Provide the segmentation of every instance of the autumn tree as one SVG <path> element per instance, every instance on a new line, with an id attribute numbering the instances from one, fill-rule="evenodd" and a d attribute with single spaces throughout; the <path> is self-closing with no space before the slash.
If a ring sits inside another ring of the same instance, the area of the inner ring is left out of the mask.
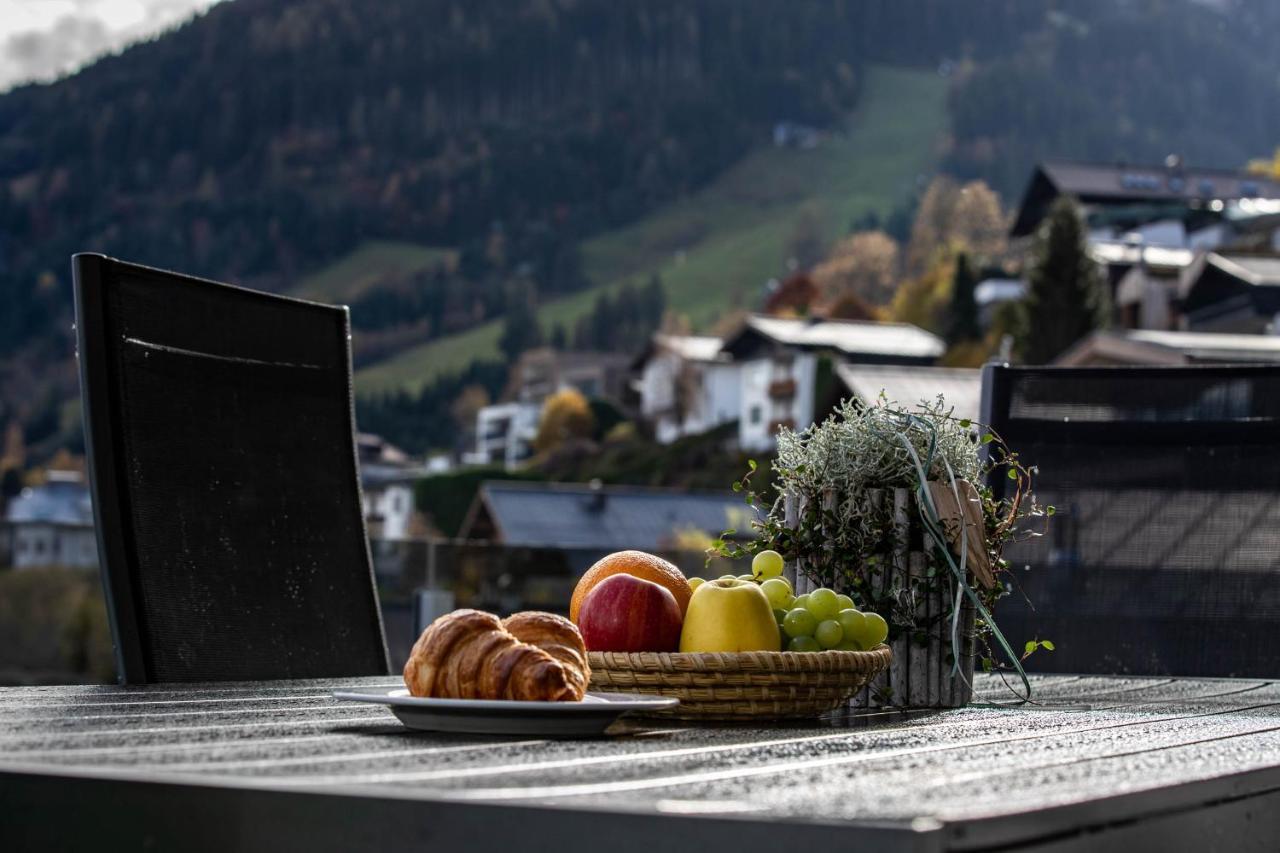
<path id="1" fill-rule="evenodd" d="M 941 331 L 943 327 L 943 317 L 950 293 L 951 281 L 954 275 L 955 261 L 951 256 L 942 253 L 921 275 L 905 280 L 898 289 L 888 309 L 888 318 L 898 322 L 910 323 L 935 332 Z"/>
<path id="2" fill-rule="evenodd" d="M 905 269 L 912 278 L 922 276 L 936 260 L 940 250 L 947 246 L 953 233 L 954 221 L 954 211 L 959 190 L 954 180 L 946 176 L 938 176 L 931 181 L 921 199 L 913 222 L 905 256 Z"/>
<path id="3" fill-rule="evenodd" d="M 996 194 L 982 181 L 973 181 L 962 186 L 945 176 L 939 176 L 931 182 L 919 204 L 906 251 L 906 270 L 910 276 L 920 276 L 936 261 L 939 255 L 957 250 L 966 250 L 980 258 L 989 260 L 1006 251 L 1005 217 Z"/>
<path id="4" fill-rule="evenodd" d="M 983 181 L 975 180 L 961 187 L 954 203 L 952 241 L 960 243 L 973 255 L 984 260 L 990 260 L 1004 253 L 1007 248 L 1007 222 L 997 194 Z"/>
<path id="5" fill-rule="evenodd" d="M 813 268 L 810 275 L 827 301 L 835 302 L 849 293 L 875 305 L 887 304 L 891 299 L 897 284 L 899 258 L 899 246 L 893 238 L 883 231 L 876 230 L 855 233 L 836 243 L 827 260 Z"/>
<path id="6" fill-rule="evenodd" d="M 565 388 L 551 395 L 544 403 L 538 429 L 533 443 L 536 450 L 542 452 L 553 450 L 569 440 L 589 438 L 595 430 L 595 419 L 589 403 L 580 392 L 572 388 Z"/>
<path id="7" fill-rule="evenodd" d="M 1097 265 L 1087 254 L 1085 226 L 1075 202 L 1064 196 L 1055 201 L 1036 236 L 1028 277 L 1028 293 L 1023 306 L 1017 345 L 1023 360 L 1031 364 L 1049 363 L 1084 336 L 1106 324 L 1108 301 L 1105 285 Z"/>

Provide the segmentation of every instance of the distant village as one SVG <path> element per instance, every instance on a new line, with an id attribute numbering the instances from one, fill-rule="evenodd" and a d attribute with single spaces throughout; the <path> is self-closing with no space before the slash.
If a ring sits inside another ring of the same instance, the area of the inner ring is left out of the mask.
<path id="1" fill-rule="evenodd" d="M 716 431 L 733 450 L 768 457 L 779 428 L 805 429 L 842 398 L 871 402 L 881 396 L 907 405 L 943 395 L 957 418 L 979 419 L 980 369 L 939 365 L 948 345 L 941 336 L 909 323 L 770 313 L 747 314 L 720 336 L 657 332 L 640 352 L 625 354 L 542 348 L 526 351 L 513 365 L 502 397 L 478 408 L 464 450 L 417 460 L 374 435 L 358 436 L 364 509 L 376 557 L 400 553 L 379 544 L 422 540 L 427 532 L 415 507 L 414 485 L 421 479 L 469 468 L 514 472 L 529 464 L 551 399 L 568 391 L 610 404 L 662 445 Z M 1091 164 L 1049 161 L 1035 168 L 1008 232 L 1011 248 L 1028 244 L 1059 197 L 1076 199 L 1087 224 L 1087 253 L 1104 276 L 1111 298 L 1111 325 L 1078 341 L 1055 359 L 1062 366 L 1280 362 L 1280 183 L 1265 175 L 1188 168 L 1172 157 L 1159 165 Z M 741 499 L 729 492 L 704 494 L 625 486 L 485 481 L 468 507 L 456 538 L 532 548 L 673 548 L 679 528 L 691 527 L 713 536 L 743 520 Z M 8 499 L 0 529 L 0 568 L 29 569 L 52 566 L 92 569 L 97 563 L 91 506 L 82 464 L 56 465 Z M 984 333 L 1004 306 L 1025 299 L 1026 277 L 989 275 L 972 292 Z M 783 129 L 777 144 L 806 144 L 798 130 Z"/>

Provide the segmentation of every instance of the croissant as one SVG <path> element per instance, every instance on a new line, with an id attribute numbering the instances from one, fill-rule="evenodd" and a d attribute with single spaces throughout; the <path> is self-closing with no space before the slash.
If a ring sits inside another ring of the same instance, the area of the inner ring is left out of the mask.
<path id="1" fill-rule="evenodd" d="M 471 699 L 502 699 L 532 701 L 578 701 L 585 691 L 586 675 L 563 662 L 550 652 L 519 639 L 494 615 L 476 610 L 462 609 L 438 618 L 423 633 L 415 644 L 404 669 L 404 679 L 411 695 L 422 697 Z M 524 632 L 534 623 L 545 626 L 542 632 L 535 631 L 527 636 L 551 636 L 542 620 L 521 619 L 515 623 Z M 557 644 L 574 648 L 572 640 L 559 635 Z M 582 642 L 579 634 L 576 646 Z"/>
<path id="2" fill-rule="evenodd" d="M 584 640 L 577 626 L 565 617 L 550 613 L 537 611 L 522 611 L 503 620 L 503 627 L 520 641 L 540 648 L 551 655 L 563 664 L 578 695 L 585 694 L 590 677 L 590 672 Z"/>

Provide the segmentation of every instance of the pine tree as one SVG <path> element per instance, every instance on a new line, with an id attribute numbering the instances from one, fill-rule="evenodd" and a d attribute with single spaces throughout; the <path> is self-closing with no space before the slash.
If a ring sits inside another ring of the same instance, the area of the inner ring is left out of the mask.
<path id="1" fill-rule="evenodd" d="M 957 257 L 952 283 L 951 299 L 948 311 L 947 341 L 950 345 L 980 339 L 981 333 L 975 296 L 977 280 L 967 254 L 961 252 Z"/>
<path id="2" fill-rule="evenodd" d="M 563 323 L 557 321 L 552 328 L 550 339 L 550 345 L 555 349 L 559 351 L 567 350 L 569 343 L 568 334 Z"/>
<path id="3" fill-rule="evenodd" d="M 509 363 L 513 363 L 524 351 L 539 346 L 542 341 L 541 332 L 536 313 L 536 292 L 531 282 L 523 280 L 510 283 L 507 294 L 503 327 L 499 341 L 499 346 Z"/>
<path id="4" fill-rule="evenodd" d="M 1054 203 L 1036 238 L 1017 349 L 1025 362 L 1032 364 L 1049 363 L 1081 338 L 1106 324 L 1109 299 L 1099 269 L 1086 252 L 1085 227 L 1074 201 L 1063 196 Z"/>

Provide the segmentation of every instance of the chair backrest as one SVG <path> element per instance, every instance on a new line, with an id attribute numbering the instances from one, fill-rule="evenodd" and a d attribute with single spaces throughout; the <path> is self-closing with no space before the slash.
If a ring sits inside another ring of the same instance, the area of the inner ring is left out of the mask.
<path id="1" fill-rule="evenodd" d="M 1056 652 L 1038 652 L 1027 664 L 1039 671 L 1204 676 L 1278 676 L 1280 669 L 1273 639 L 1280 630 L 1280 366 L 1221 366 L 1149 368 L 1015 368 L 989 365 L 984 372 L 984 417 L 1027 465 L 1037 465 L 1036 492 L 1042 503 L 1056 507 L 1046 536 L 1010 548 L 1007 554 L 1018 590 L 1000 604 L 995 615 L 1006 634 L 1021 641 L 1037 636 L 1054 641 Z M 1009 481 L 996 471 L 991 486 L 1001 491 Z"/>
<path id="2" fill-rule="evenodd" d="M 388 660 L 362 513 L 354 440 L 348 315 L 345 308 L 320 305 L 129 264 L 98 255 L 76 255 L 73 264 L 83 415 L 102 570 L 121 682 L 132 683 L 331 677 L 386 674 Z"/>

